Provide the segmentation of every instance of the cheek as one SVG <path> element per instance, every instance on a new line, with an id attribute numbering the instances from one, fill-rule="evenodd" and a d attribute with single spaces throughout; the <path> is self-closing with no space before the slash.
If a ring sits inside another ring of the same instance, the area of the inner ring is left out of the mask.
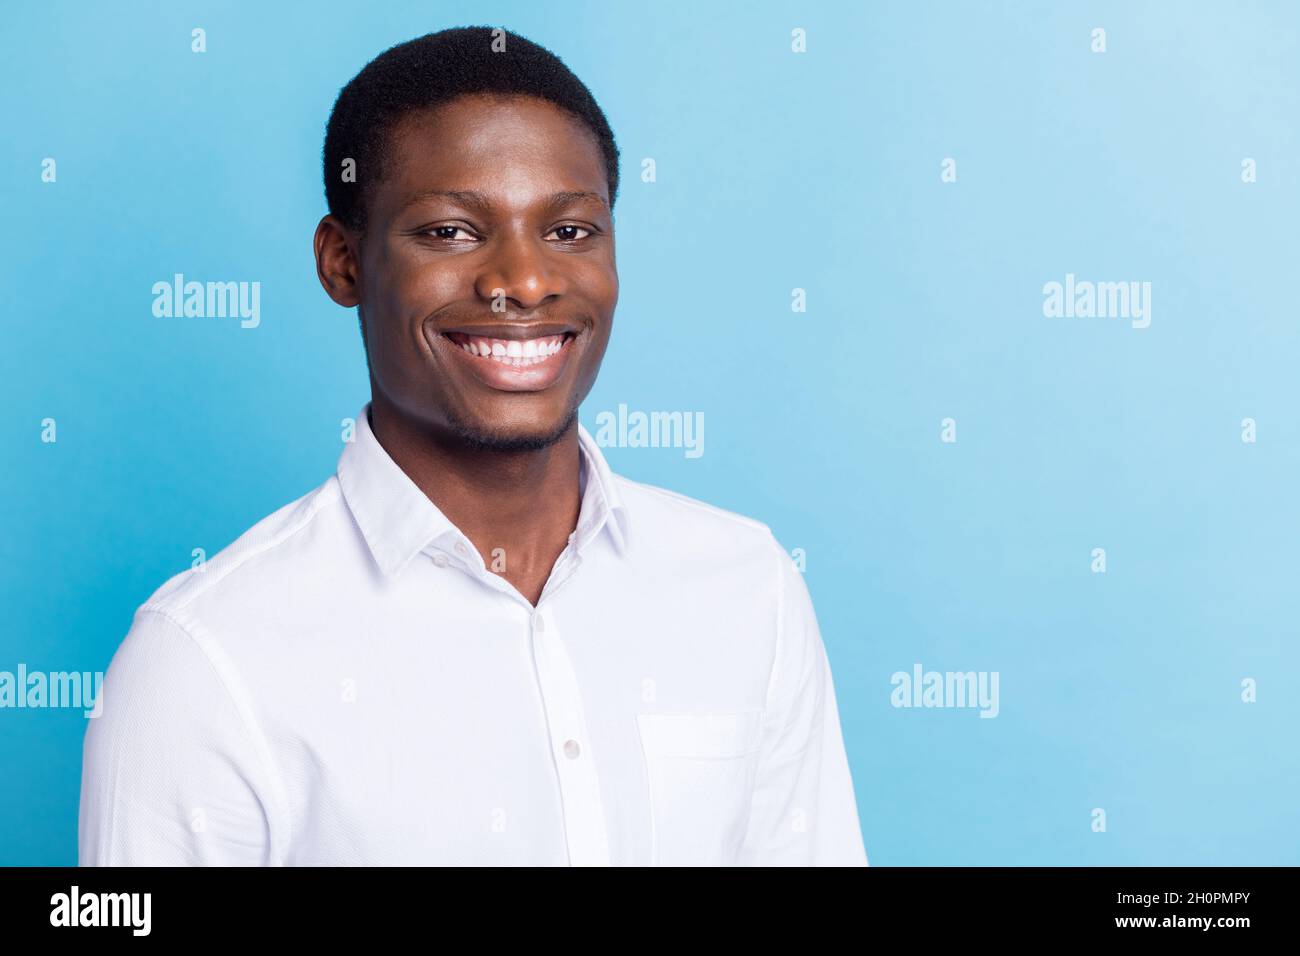
<path id="1" fill-rule="evenodd" d="M 611 271 L 605 278 L 605 284 L 602 302 L 604 324 L 604 338 L 608 340 L 615 317 L 615 310 L 619 296 L 619 281 L 616 273 Z"/>
<path id="2" fill-rule="evenodd" d="M 389 293 L 403 314 L 422 318 L 430 316 L 448 304 L 458 301 L 473 292 L 472 282 L 463 275 L 461 271 L 445 260 L 441 262 L 412 260 L 396 263 L 397 267 L 388 274 Z"/>
<path id="3" fill-rule="evenodd" d="M 618 277 L 611 252 L 610 256 L 606 259 L 598 261 L 592 261 L 585 271 L 583 280 L 590 291 L 593 298 L 611 305 L 617 300 L 619 289 Z"/>
<path id="4" fill-rule="evenodd" d="M 612 262 L 592 262 L 585 265 L 573 275 L 573 290 L 583 302 L 583 307 L 595 314 L 590 315 L 598 326 L 607 327 L 598 331 L 607 331 L 608 325 L 612 323 L 615 308 L 619 295 L 619 285 L 617 273 L 613 268 Z"/>
<path id="5" fill-rule="evenodd" d="M 370 299 L 373 307 L 368 314 L 378 318 L 371 336 L 384 340 L 384 350 L 399 355 L 403 353 L 425 355 L 430 348 L 424 338 L 424 326 L 445 307 L 465 298 L 464 279 L 457 270 L 447 268 L 445 264 L 436 267 L 426 262 L 386 262 L 374 285 Z"/>

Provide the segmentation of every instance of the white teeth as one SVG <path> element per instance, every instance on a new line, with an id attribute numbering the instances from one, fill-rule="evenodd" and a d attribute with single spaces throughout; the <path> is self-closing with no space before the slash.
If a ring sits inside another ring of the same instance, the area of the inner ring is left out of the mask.
<path id="1" fill-rule="evenodd" d="M 480 338 L 460 342 L 460 347 L 474 356 L 489 357 L 494 361 L 514 367 L 528 366 L 544 361 L 561 350 L 566 337 L 563 334 L 524 341 Z"/>

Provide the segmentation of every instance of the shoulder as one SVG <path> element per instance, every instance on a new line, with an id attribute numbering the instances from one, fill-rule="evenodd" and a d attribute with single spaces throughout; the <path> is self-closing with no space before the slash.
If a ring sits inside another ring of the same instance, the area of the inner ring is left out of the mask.
<path id="1" fill-rule="evenodd" d="M 163 582 L 136 611 L 137 617 L 153 613 L 187 630 L 196 617 L 214 609 L 256 608 L 265 606 L 268 599 L 315 573 L 315 566 L 333 553 L 331 537 L 352 535 L 353 531 L 335 474 L 325 482 L 256 522 L 223 549 Z"/>
<path id="2" fill-rule="evenodd" d="M 615 475 L 614 479 L 623 502 L 627 505 L 632 529 L 631 533 L 639 543 L 657 549 L 666 549 L 678 555 L 691 554 L 718 567 L 728 567 L 777 579 L 788 556 L 769 526 L 762 521 L 675 491 Z"/>

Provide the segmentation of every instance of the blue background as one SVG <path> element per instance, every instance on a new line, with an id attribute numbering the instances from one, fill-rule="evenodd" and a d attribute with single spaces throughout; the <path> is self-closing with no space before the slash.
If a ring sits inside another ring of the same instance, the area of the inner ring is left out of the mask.
<path id="1" fill-rule="evenodd" d="M 387 46 L 449 25 L 501 24 L 555 50 L 591 88 L 614 126 L 625 162 L 616 218 L 622 291 L 610 352 L 581 420 L 618 408 L 704 412 L 705 456 L 687 460 L 680 449 L 607 449 L 614 469 L 768 522 L 786 548 L 801 547 L 836 682 L 868 854 L 873 864 L 1300 864 L 1298 614 L 1297 223 L 1300 219 L 1300 8 L 1290 3 L 403 3 L 317 3 L 9 4 L 0 45 L 3 308 L 1 670 L 105 670 L 137 606 L 203 546 L 210 557 L 254 522 L 328 478 L 342 449 L 339 425 L 369 398 L 356 314 L 328 301 L 315 277 L 310 236 L 324 209 L 319 162 L 324 124 L 338 88 Z M 0 864 L 74 864 L 83 719 L 79 710 L 0 710 Z M 261 327 L 241 330 L 236 319 L 154 319 L 150 286 L 172 277 L 262 282 Z M 1153 322 L 1044 318 L 1042 286 L 1070 272 L 1082 279 L 1151 281 Z M 920 662 L 926 669 L 999 672 L 1000 713 L 892 708 L 890 675 Z M 58 444 L 39 441 L 44 417 L 58 419 Z M 792 28 L 808 30 L 808 53 L 790 52 Z M 641 158 L 656 158 L 658 182 L 640 182 Z M 208 52 L 190 52 L 192 27 L 206 28 Z M 41 183 L 42 158 L 57 159 L 58 183 Z M 1090 52 L 1090 30 L 1107 29 L 1107 53 Z M 1258 420 L 1258 443 L 1241 442 L 1242 418 Z M 1089 570 L 1094 547 L 1107 549 L 1107 574 Z M 939 181 L 944 157 L 957 159 L 958 182 Z M 1242 158 L 1258 162 L 1258 183 L 1240 181 Z M 808 312 L 790 311 L 793 288 L 807 289 Z M 1245 677 L 1258 681 L 1258 703 L 1240 701 Z M 939 441 L 945 417 L 957 420 L 957 443 Z M 1107 832 L 1091 831 L 1092 808 L 1106 809 Z"/>

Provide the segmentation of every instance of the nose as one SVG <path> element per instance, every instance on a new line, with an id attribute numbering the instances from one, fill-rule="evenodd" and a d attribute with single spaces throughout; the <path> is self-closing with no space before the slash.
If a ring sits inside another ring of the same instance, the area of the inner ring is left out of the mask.
<path id="1" fill-rule="evenodd" d="M 514 308 L 521 311 L 530 311 L 563 294 L 566 286 L 564 277 L 544 239 L 515 232 L 499 236 L 491 243 L 491 250 L 476 277 L 475 286 L 478 296 L 492 303 L 495 311 L 505 311 L 495 302 L 503 298 L 514 304 Z"/>

